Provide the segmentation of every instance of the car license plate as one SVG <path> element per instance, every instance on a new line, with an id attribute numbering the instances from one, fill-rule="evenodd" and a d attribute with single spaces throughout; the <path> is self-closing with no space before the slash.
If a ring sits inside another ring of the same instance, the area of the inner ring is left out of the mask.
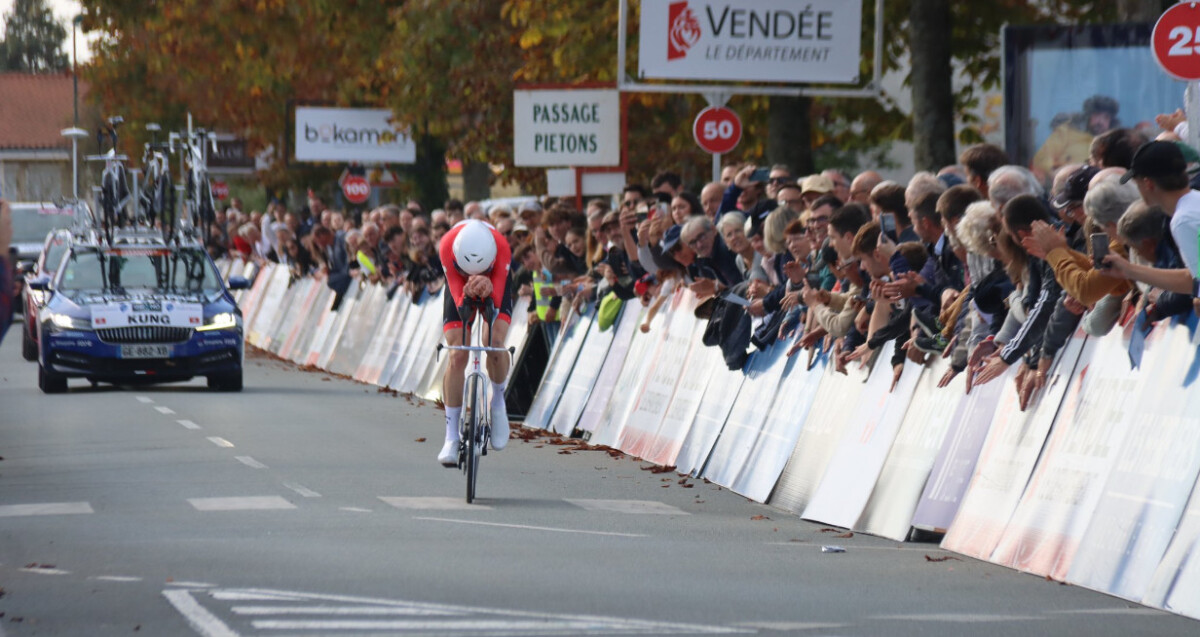
<path id="1" fill-rule="evenodd" d="M 128 359 L 170 358 L 172 353 L 172 346 L 168 345 L 150 344 L 145 344 L 141 345 L 125 345 L 121 346 L 121 358 Z"/>

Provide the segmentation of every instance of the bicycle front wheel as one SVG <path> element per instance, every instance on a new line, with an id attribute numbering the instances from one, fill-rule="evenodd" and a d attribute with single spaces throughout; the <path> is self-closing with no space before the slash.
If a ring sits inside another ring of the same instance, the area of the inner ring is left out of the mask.
<path id="1" fill-rule="evenodd" d="M 467 378 L 463 412 L 465 421 L 462 433 L 466 444 L 466 501 L 469 505 L 475 498 L 479 462 L 478 433 L 481 429 L 481 423 L 478 409 L 477 392 L 478 378 L 472 375 Z"/>

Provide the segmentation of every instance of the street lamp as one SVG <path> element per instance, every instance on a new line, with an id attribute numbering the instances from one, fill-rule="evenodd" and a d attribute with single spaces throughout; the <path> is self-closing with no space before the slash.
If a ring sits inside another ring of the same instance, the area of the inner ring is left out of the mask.
<path id="1" fill-rule="evenodd" d="M 83 20 L 83 14 L 77 14 L 72 20 L 72 61 L 73 95 L 74 117 L 73 124 L 75 129 L 79 127 L 78 90 L 78 78 L 77 59 L 76 36 L 77 29 Z"/>

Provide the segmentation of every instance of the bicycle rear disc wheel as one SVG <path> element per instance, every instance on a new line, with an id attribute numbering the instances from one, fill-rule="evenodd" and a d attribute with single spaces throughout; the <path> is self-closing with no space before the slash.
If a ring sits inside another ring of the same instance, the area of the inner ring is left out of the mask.
<path id="1" fill-rule="evenodd" d="M 478 383 L 476 377 L 470 376 L 467 381 L 467 392 L 465 398 L 464 411 L 466 422 L 465 431 L 461 432 L 466 436 L 466 501 L 469 505 L 475 499 L 479 457 L 477 452 L 479 421 L 478 405 L 476 399 L 476 387 Z"/>

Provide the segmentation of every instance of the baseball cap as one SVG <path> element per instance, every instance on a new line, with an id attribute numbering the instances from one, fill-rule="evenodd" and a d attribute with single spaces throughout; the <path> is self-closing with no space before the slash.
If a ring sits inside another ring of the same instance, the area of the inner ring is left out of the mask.
<path id="1" fill-rule="evenodd" d="M 660 242 L 660 247 L 664 253 L 668 253 L 680 242 L 682 229 L 682 225 L 673 225 L 664 234 Z"/>
<path id="2" fill-rule="evenodd" d="M 1073 203 L 1082 202 L 1086 194 L 1091 180 L 1100 170 L 1094 166 L 1084 165 L 1070 174 L 1063 183 L 1062 187 L 1055 195 L 1050 203 L 1056 210 L 1061 211 L 1067 208 Z"/>
<path id="3" fill-rule="evenodd" d="M 635 294 L 640 297 L 645 295 L 649 290 L 650 286 L 654 285 L 658 282 L 654 274 L 646 274 L 641 277 L 634 285 Z"/>
<path id="4" fill-rule="evenodd" d="M 833 182 L 829 178 L 819 174 L 815 174 L 805 178 L 800 182 L 802 194 L 810 192 L 828 193 L 834 190 Z"/>
<path id="5" fill-rule="evenodd" d="M 1176 143 L 1165 141 L 1151 141 L 1138 148 L 1133 157 L 1131 167 L 1120 179 L 1120 183 L 1125 183 L 1136 177 L 1162 177 L 1187 173 L 1187 163 L 1182 152 Z"/>

